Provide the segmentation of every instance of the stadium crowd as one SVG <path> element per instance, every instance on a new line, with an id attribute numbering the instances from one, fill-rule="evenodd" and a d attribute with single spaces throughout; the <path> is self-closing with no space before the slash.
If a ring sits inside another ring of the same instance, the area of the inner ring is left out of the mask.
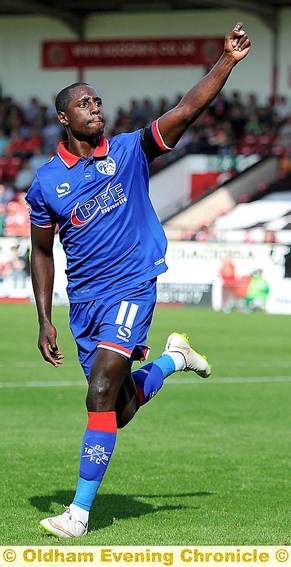
<path id="1" fill-rule="evenodd" d="M 250 93 L 245 101 L 237 91 L 228 96 L 222 91 L 208 109 L 203 113 L 182 138 L 173 152 L 156 160 L 152 166 L 152 173 L 160 169 L 186 153 L 207 154 L 246 154 L 257 153 L 266 156 L 276 153 L 288 159 L 291 146 L 291 107 L 285 96 L 279 96 L 276 101 L 270 100 L 265 104 L 259 104 L 256 94 Z M 34 177 L 36 169 L 48 160 L 55 152 L 58 145 L 65 137 L 65 133 L 56 116 L 54 105 L 48 106 L 41 103 L 36 97 L 32 97 L 26 106 L 19 104 L 10 96 L 0 98 L 0 236 L 29 236 L 29 223 L 24 201 L 25 194 Z M 108 123 L 106 134 L 109 138 L 121 132 L 129 132 L 143 127 L 175 105 L 181 98 L 179 94 L 173 101 L 162 98 L 155 101 L 148 98 L 129 101 L 128 106 L 118 108 L 115 116 Z"/>

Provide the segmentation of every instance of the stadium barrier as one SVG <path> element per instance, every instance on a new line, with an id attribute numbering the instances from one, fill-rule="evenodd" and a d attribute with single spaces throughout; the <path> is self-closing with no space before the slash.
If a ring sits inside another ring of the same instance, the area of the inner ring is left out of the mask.
<path id="1" fill-rule="evenodd" d="M 232 292 L 232 302 L 229 310 L 239 309 L 245 296 L 250 278 L 255 271 L 261 270 L 270 290 L 266 300 L 265 309 L 267 313 L 291 314 L 291 278 L 286 276 L 286 259 L 290 251 L 290 247 L 282 244 L 260 244 L 221 242 L 169 241 L 166 260 L 169 269 L 158 278 L 158 304 L 169 306 L 184 306 L 211 307 L 215 310 L 222 310 L 224 306 L 224 282 L 220 272 L 225 258 L 229 258 L 234 266 L 234 280 L 230 283 L 228 291 Z M 0 301 L 33 301 L 33 296 L 29 268 L 29 258 L 30 242 L 28 238 L 0 238 Z M 54 304 L 67 304 L 66 287 L 67 283 L 65 271 L 66 263 L 64 253 L 56 235 L 54 249 L 55 267 Z M 15 257 L 20 260 L 19 269 L 15 269 L 12 264 Z"/>

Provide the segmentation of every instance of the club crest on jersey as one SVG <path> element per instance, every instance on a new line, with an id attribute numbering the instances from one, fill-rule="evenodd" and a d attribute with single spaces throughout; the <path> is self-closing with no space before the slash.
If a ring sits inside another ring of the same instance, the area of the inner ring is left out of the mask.
<path id="1" fill-rule="evenodd" d="M 99 161 L 96 163 L 96 167 L 98 171 L 102 174 L 107 175 L 114 175 L 114 174 L 116 170 L 116 162 L 110 156 L 106 156 L 108 157 L 104 160 Z"/>

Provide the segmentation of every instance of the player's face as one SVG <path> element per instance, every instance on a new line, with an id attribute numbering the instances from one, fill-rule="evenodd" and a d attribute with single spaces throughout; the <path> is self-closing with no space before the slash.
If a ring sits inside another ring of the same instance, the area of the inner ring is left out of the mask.
<path id="1" fill-rule="evenodd" d="M 83 85 L 77 87 L 71 91 L 71 99 L 66 112 L 62 113 L 64 120 L 63 124 L 69 128 L 74 136 L 79 139 L 91 138 L 103 134 L 105 125 L 105 117 L 101 99 L 96 90 L 89 86 Z"/>

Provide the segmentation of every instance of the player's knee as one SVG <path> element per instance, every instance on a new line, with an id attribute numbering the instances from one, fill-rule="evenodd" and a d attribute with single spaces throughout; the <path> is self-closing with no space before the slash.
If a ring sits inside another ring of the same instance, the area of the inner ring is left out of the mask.
<path id="1" fill-rule="evenodd" d="M 88 390 L 86 402 L 87 404 L 87 409 L 90 411 L 109 411 L 114 408 L 116 393 L 113 388 L 112 381 L 107 377 L 103 375 L 99 377 L 95 377 L 90 380 Z"/>

